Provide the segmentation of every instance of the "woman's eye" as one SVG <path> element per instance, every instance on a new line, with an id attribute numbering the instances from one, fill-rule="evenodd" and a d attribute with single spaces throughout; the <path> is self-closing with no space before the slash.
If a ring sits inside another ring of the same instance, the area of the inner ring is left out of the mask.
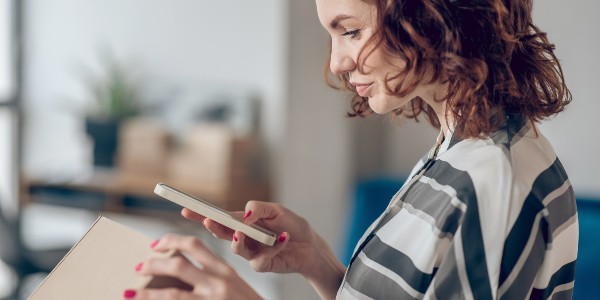
<path id="1" fill-rule="evenodd" d="M 342 36 L 351 36 L 352 39 L 356 38 L 359 34 L 360 33 L 360 29 L 355 29 L 357 30 L 348 31 L 343 33 Z"/>

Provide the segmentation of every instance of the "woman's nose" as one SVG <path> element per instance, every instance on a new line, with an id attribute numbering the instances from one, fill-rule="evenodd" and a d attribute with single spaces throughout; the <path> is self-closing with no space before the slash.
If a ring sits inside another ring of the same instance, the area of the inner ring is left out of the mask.
<path id="1" fill-rule="evenodd" d="M 347 72 L 353 71 L 356 67 L 356 63 L 354 59 L 349 55 L 340 49 L 336 49 L 336 47 L 332 47 L 331 55 L 330 60 L 330 68 L 331 72 L 337 75 L 341 75 Z"/>

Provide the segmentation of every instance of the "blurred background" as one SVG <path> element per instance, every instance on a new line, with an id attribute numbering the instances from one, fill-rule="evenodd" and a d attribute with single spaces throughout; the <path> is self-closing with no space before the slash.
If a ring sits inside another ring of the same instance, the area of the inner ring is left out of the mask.
<path id="1" fill-rule="evenodd" d="M 401 127 L 386 118 L 346 119 L 349 95 L 328 88 L 323 82 L 323 69 L 328 53 L 328 37 L 318 22 L 314 1 L 254 0 L 211 1 L 201 0 L 142 1 L 0 0 L 0 299 L 25 299 L 101 213 L 155 238 L 169 231 L 199 235 L 217 251 L 230 246 L 215 240 L 197 225 L 178 216 L 179 208 L 153 196 L 153 187 L 159 180 L 232 210 L 242 209 L 248 199 L 280 202 L 308 219 L 345 262 L 361 230 L 383 209 L 419 157 L 434 143 L 436 132 L 423 123 L 405 122 Z M 600 3 L 590 0 L 575 1 L 539 0 L 535 3 L 534 20 L 555 42 L 574 101 L 563 114 L 540 126 L 543 133 L 550 139 L 569 174 L 580 203 L 581 243 L 575 292 L 578 299 L 588 299 L 600 269 L 597 259 L 600 221 L 600 187 L 596 170 L 600 169 L 597 115 L 600 108 L 597 95 L 600 43 L 596 37 L 600 22 L 594 15 L 600 8 Z M 317 299 L 316 295 L 298 275 L 257 274 L 228 251 L 220 251 L 266 299 Z"/>

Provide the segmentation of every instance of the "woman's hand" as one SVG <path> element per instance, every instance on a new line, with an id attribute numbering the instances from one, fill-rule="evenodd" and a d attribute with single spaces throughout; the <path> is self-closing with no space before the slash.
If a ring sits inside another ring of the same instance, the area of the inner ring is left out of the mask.
<path id="1" fill-rule="evenodd" d="M 279 204 L 255 201 L 248 201 L 244 212 L 234 212 L 234 214 L 244 219 L 245 224 L 255 224 L 275 232 L 280 233 L 274 246 L 267 246 L 247 237 L 242 233 L 228 228 L 187 209 L 182 209 L 182 215 L 186 218 L 202 222 L 206 228 L 219 238 L 232 241 L 231 246 L 233 252 L 248 260 L 253 269 L 260 272 L 291 273 L 298 273 L 304 276 L 315 288 L 322 298 L 333 298 L 343 278 L 345 267 L 337 259 L 327 244 L 311 227 L 307 221 Z"/>
<path id="2" fill-rule="evenodd" d="M 307 273 L 312 266 L 316 264 L 318 238 L 306 220 L 278 204 L 255 201 L 249 201 L 246 206 L 246 212 L 234 212 L 234 214 L 244 219 L 244 223 L 257 225 L 268 229 L 276 233 L 280 233 L 274 246 L 268 246 L 247 237 L 241 232 L 230 229 L 212 220 L 206 218 L 188 209 L 183 209 L 182 215 L 193 220 L 201 221 L 207 229 L 219 238 L 232 241 L 231 245 L 233 252 L 241 256 L 249 261 L 254 270 L 261 272 L 288 273 Z"/>
<path id="3" fill-rule="evenodd" d="M 167 235 L 153 244 L 153 250 L 163 252 L 174 249 L 184 252 L 202 265 L 200 269 L 183 256 L 178 256 L 166 258 L 151 258 L 141 263 L 135 268 L 140 275 L 153 275 L 174 277 L 193 287 L 192 291 L 186 291 L 172 288 L 156 289 L 125 290 L 124 295 L 125 299 L 200 299 L 262 299 L 244 280 L 240 278 L 236 271 L 205 247 L 199 239 L 193 237 L 174 235 Z"/>

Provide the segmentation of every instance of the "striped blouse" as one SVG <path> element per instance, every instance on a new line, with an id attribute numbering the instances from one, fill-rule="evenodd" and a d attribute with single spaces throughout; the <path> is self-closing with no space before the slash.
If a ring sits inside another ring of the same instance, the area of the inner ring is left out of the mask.
<path id="1" fill-rule="evenodd" d="M 445 139 L 438 149 L 437 156 L 422 160 L 413 168 L 412 179 L 393 197 L 389 207 L 369 228 L 358 243 L 336 299 L 570 299 L 573 288 L 578 239 L 578 220 L 574 194 L 566 173 L 548 141 L 531 122 L 515 117 L 509 117 L 500 130 L 485 139 Z"/>

